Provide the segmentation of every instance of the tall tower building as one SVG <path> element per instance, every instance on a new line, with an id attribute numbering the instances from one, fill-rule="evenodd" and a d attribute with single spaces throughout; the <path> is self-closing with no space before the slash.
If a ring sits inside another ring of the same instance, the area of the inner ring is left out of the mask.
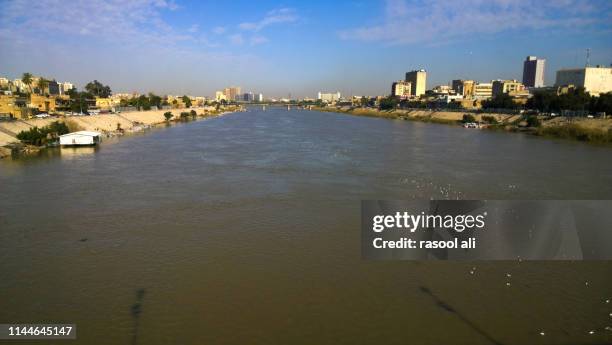
<path id="1" fill-rule="evenodd" d="M 544 87 L 545 59 L 539 59 L 535 56 L 528 56 L 524 62 L 523 71 L 523 84 L 527 87 Z"/>
<path id="2" fill-rule="evenodd" d="M 406 73 L 405 81 L 411 83 L 411 87 L 410 96 L 420 96 L 425 94 L 426 88 L 426 71 L 422 69 L 421 70 L 417 70 Z"/>

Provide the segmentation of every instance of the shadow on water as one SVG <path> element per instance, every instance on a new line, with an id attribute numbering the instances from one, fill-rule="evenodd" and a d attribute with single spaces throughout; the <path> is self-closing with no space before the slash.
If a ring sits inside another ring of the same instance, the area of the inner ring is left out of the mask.
<path id="1" fill-rule="evenodd" d="M 136 295 L 137 298 L 135 303 L 131 307 L 131 313 L 133 320 L 133 327 L 132 334 L 131 345 L 135 345 L 138 343 L 139 325 L 140 315 L 142 312 L 142 306 L 145 293 L 146 290 L 143 288 L 137 290 Z"/>
<path id="2" fill-rule="evenodd" d="M 494 338 L 489 334 L 479 327 L 460 312 L 434 294 L 430 289 L 424 286 L 420 286 L 419 288 L 421 292 L 427 295 L 433 299 L 437 306 L 446 311 L 455 315 L 466 325 L 479 334 L 484 337 L 488 340 L 493 344 L 498 345 L 505 345 Z"/>

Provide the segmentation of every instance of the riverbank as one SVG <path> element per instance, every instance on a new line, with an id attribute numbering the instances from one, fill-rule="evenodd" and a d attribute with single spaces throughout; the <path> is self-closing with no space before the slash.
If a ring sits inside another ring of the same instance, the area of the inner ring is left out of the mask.
<path id="1" fill-rule="evenodd" d="M 543 137 L 568 139 L 596 143 L 612 143 L 612 119 L 599 119 L 577 118 L 557 117 L 551 118 L 542 116 L 538 117 L 539 126 L 529 127 L 523 116 L 518 114 L 474 113 L 447 111 L 413 110 L 383 110 L 358 108 L 344 109 L 329 107 L 320 108 L 316 107 L 312 110 L 341 113 L 358 116 L 364 116 L 425 122 L 452 125 L 462 125 L 464 114 L 469 114 L 473 116 L 475 121 L 483 123 L 482 128 L 488 129 L 527 133 Z"/>
<path id="2" fill-rule="evenodd" d="M 69 128 L 71 132 L 84 130 L 100 132 L 106 137 L 139 132 L 151 127 L 172 122 L 182 121 L 194 118 L 190 113 L 193 109 L 196 114 L 195 118 L 203 118 L 214 117 L 241 110 L 237 107 L 229 107 L 217 109 L 213 107 L 197 107 L 199 108 L 164 110 L 138 111 L 113 114 L 82 116 L 75 116 L 55 118 L 19 120 L 7 122 L 0 122 L 0 159 L 11 155 L 13 150 L 37 151 L 37 147 L 27 147 L 21 144 L 15 136 L 22 131 L 26 131 L 34 127 L 45 127 L 56 121 L 65 123 Z M 168 111 L 174 115 L 168 121 L 163 115 Z M 180 116 L 186 112 L 190 116 Z"/>

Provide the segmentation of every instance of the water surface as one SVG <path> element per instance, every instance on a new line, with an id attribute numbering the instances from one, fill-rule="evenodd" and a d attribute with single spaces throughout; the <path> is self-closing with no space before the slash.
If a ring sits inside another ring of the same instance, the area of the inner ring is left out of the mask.
<path id="1" fill-rule="evenodd" d="M 514 262 L 488 263 L 412 262 L 368 262 L 360 259 L 360 199 L 608 199 L 612 197 L 612 149 L 573 142 L 548 140 L 524 135 L 471 130 L 450 126 L 276 108 L 264 111 L 254 108 L 247 112 L 159 129 L 141 135 L 107 141 L 96 149 L 56 149 L 36 159 L 0 161 L 0 322 L 68 322 L 78 324 L 78 344 L 200 344 L 204 343 L 251 344 L 291 343 L 300 344 L 407 344 L 599 344 L 611 341 L 612 309 L 612 264 L 605 262 Z"/>

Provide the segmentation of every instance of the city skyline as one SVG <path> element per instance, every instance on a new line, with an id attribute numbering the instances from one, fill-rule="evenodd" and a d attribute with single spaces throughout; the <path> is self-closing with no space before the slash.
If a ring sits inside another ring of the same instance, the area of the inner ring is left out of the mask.
<path id="1" fill-rule="evenodd" d="M 102 1 L 62 3 L 7 1 L 0 4 L 0 59 L 3 63 L 0 73 L 13 80 L 24 72 L 75 82 L 79 88 L 94 78 L 111 86 L 114 92 L 154 92 L 162 94 L 186 94 L 211 96 L 227 85 L 241 85 L 243 90 L 257 90 L 268 97 L 311 97 L 319 91 L 339 91 L 343 94 L 367 95 L 386 94 L 391 81 L 400 79 L 408 70 L 427 69 L 427 87 L 447 85 L 454 79 L 485 81 L 496 79 L 522 79 L 523 63 L 526 56 L 533 55 L 546 59 L 545 83 L 552 86 L 557 69 L 584 66 L 587 47 L 591 50 L 590 63 L 609 66 L 612 61 L 612 50 L 610 46 L 612 7 L 607 1 L 521 2 L 492 1 L 485 4 L 475 1 L 471 4 L 403 1 L 334 3 L 325 5 L 321 2 L 238 2 L 228 6 L 181 1 L 172 2 L 160 0 L 128 3 Z"/>

